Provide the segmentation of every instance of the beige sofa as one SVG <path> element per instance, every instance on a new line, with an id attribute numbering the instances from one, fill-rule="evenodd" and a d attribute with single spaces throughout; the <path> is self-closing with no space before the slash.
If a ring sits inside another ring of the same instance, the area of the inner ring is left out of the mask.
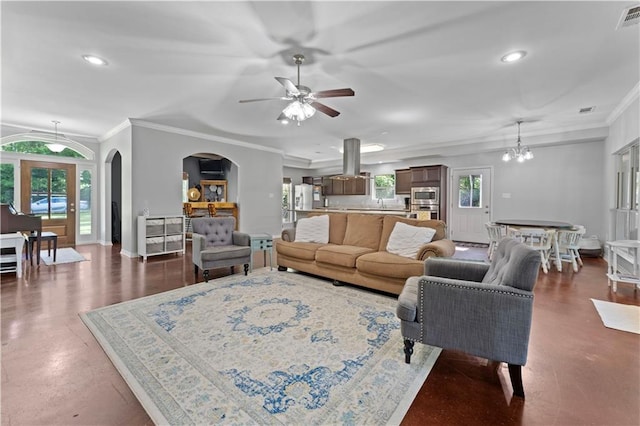
<path id="1" fill-rule="evenodd" d="M 445 239 L 445 222 L 437 220 L 419 220 L 390 215 L 343 213 L 329 213 L 329 244 L 306 242 L 295 242 L 295 229 L 285 229 L 282 233 L 282 238 L 276 242 L 278 269 L 283 271 L 289 268 L 339 281 L 375 289 L 394 294 L 400 294 L 408 277 L 424 275 L 424 261 L 430 257 L 451 257 L 455 252 L 455 244 L 450 240 Z M 433 228 L 436 232 L 431 242 L 420 246 L 416 258 L 403 257 L 386 251 L 388 241 L 396 222 L 403 222 L 410 225 Z M 327 214 L 319 213 L 311 215 Z"/>

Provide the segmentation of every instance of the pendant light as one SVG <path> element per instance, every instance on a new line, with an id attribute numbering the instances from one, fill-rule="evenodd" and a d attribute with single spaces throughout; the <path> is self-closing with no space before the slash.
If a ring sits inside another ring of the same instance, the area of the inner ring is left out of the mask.
<path id="1" fill-rule="evenodd" d="M 53 143 L 48 143 L 47 146 L 48 149 L 53 152 L 58 153 L 62 152 L 66 147 L 67 146 L 57 143 L 58 139 L 58 125 L 60 122 L 56 120 L 52 120 L 52 124 L 53 122 L 55 126 L 55 142 Z"/>
<path id="2" fill-rule="evenodd" d="M 522 121 L 517 121 L 518 130 L 517 143 L 517 147 L 509 149 L 503 154 L 502 159 L 503 161 L 507 162 L 514 159 L 518 162 L 523 162 L 534 158 L 533 154 L 529 147 L 521 145 L 520 128 Z"/>

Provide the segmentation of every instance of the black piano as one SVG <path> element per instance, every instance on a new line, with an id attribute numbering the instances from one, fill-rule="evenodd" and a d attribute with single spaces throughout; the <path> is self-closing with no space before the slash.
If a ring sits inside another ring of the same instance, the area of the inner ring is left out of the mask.
<path id="1" fill-rule="evenodd" d="M 31 234 L 36 234 L 37 253 L 40 253 L 41 247 L 42 219 L 40 216 L 30 215 L 18 212 L 12 204 L 0 204 L 0 234 L 6 234 L 18 232 L 27 232 Z"/>

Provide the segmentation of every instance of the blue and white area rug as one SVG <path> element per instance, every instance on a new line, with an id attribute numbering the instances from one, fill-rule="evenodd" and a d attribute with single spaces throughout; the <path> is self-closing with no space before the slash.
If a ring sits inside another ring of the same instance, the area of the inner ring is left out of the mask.
<path id="1" fill-rule="evenodd" d="M 404 362 L 403 343 L 395 313 L 396 299 L 351 287 L 333 287 L 330 282 L 292 273 L 270 271 L 265 268 L 247 276 L 235 275 L 95 310 L 81 316 L 155 423 L 176 425 L 183 424 L 399 424 L 439 355 L 441 349 L 417 344 L 410 365 Z"/>

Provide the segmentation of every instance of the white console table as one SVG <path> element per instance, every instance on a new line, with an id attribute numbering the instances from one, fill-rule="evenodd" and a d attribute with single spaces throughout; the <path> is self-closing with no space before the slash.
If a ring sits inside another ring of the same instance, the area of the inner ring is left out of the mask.
<path id="1" fill-rule="evenodd" d="M 604 243 L 608 248 L 607 260 L 608 262 L 608 271 L 607 276 L 609 285 L 615 293 L 617 290 L 617 282 L 625 282 L 635 284 L 636 288 L 640 287 L 640 261 L 639 257 L 640 241 L 636 240 L 618 240 Z M 618 264 L 618 260 L 619 256 L 625 258 L 632 266 L 632 271 L 620 271 Z"/>
<path id="2" fill-rule="evenodd" d="M 24 235 L 19 232 L 8 234 L 0 234 L 0 248 L 4 249 L 7 248 L 12 248 L 16 251 L 12 254 L 0 254 L 0 273 L 11 272 L 15 271 L 18 278 L 22 277 L 22 257 L 25 240 Z"/>

